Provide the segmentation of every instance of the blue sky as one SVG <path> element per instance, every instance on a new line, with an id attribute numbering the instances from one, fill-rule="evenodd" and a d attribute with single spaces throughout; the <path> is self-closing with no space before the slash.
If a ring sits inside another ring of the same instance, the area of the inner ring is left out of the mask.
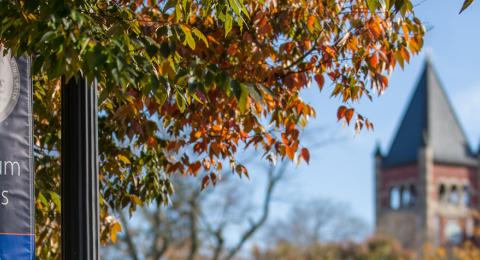
<path id="1" fill-rule="evenodd" d="M 363 131 L 359 134 L 355 134 L 353 129 L 336 122 L 336 111 L 339 104 L 338 100 L 329 98 L 328 91 L 320 93 L 315 86 L 303 93 L 303 98 L 316 107 L 317 118 L 311 122 L 310 129 L 325 128 L 327 132 L 338 132 L 337 137 L 344 137 L 343 141 L 324 147 L 312 152 L 311 165 L 292 169 L 291 178 L 280 186 L 276 195 L 277 201 L 273 206 L 273 218 L 282 218 L 290 206 L 292 201 L 308 201 L 314 198 L 327 198 L 349 204 L 354 213 L 373 225 L 374 218 L 373 189 L 373 152 L 376 141 L 380 142 L 384 152 L 388 151 L 391 142 L 406 107 L 422 68 L 425 57 L 425 52 L 429 52 L 441 80 L 467 134 L 473 149 L 477 150 L 480 140 L 480 2 L 476 2 L 462 14 L 458 15 L 462 0 L 417 0 L 419 4 L 416 8 L 416 15 L 422 19 L 429 29 L 426 35 L 424 52 L 412 60 L 403 71 L 399 68 L 394 71 L 390 79 L 390 86 L 384 95 L 371 102 L 366 99 L 355 107 L 375 123 L 375 132 Z M 325 138 L 325 133 L 320 131 L 316 134 L 320 140 Z"/>

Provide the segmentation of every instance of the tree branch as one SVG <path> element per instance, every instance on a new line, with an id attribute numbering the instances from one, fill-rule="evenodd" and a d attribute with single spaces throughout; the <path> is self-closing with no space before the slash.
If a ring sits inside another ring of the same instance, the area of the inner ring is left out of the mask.
<path id="1" fill-rule="evenodd" d="M 119 210 L 118 212 L 125 234 L 124 239 L 127 245 L 128 249 L 128 253 L 133 260 L 139 260 L 138 254 L 136 250 L 136 248 L 133 242 L 131 233 L 128 227 L 128 224 L 125 216 L 122 210 Z"/>
<path id="2" fill-rule="evenodd" d="M 267 220 L 269 214 L 271 201 L 274 190 L 279 181 L 281 180 L 285 173 L 287 168 L 288 162 L 284 162 L 276 174 L 275 171 L 275 167 L 271 166 L 269 170 L 267 188 L 263 204 L 263 208 L 262 213 L 260 217 L 257 221 L 253 222 L 250 228 L 244 232 L 236 246 L 231 249 L 229 253 L 225 259 L 230 260 L 239 252 L 244 245 Z"/>

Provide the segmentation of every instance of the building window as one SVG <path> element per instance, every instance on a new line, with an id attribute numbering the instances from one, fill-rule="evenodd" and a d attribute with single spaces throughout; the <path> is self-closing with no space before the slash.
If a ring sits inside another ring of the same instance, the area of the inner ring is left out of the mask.
<path id="1" fill-rule="evenodd" d="M 397 187 L 392 187 L 390 190 L 389 198 L 390 200 L 390 208 L 396 210 L 400 208 L 400 189 Z"/>
<path id="2" fill-rule="evenodd" d="M 463 191 L 462 203 L 466 206 L 470 206 L 471 204 L 471 197 L 470 190 L 468 186 L 464 186 Z"/>
<path id="3" fill-rule="evenodd" d="M 444 202 L 446 201 L 445 197 L 446 199 L 446 188 L 444 184 L 442 184 L 439 186 L 438 197 L 440 202 Z"/>
<path id="4" fill-rule="evenodd" d="M 409 188 L 407 187 L 402 187 L 401 190 L 401 206 L 404 208 L 406 208 L 410 207 L 411 203 L 411 193 Z"/>
<path id="5" fill-rule="evenodd" d="M 410 202 L 410 206 L 412 206 L 412 207 L 416 205 L 417 199 L 417 194 L 415 185 L 411 184 L 413 185 L 410 185 L 410 191 L 411 197 Z"/>
<path id="6" fill-rule="evenodd" d="M 449 203 L 454 204 L 459 204 L 460 200 L 460 195 L 456 185 L 453 185 L 450 191 L 448 199 Z"/>

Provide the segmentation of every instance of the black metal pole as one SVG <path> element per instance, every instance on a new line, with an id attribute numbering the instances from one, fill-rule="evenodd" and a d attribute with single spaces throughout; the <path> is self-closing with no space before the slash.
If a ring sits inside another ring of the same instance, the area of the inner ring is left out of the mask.
<path id="1" fill-rule="evenodd" d="M 98 178 L 97 103 L 97 86 L 95 82 L 90 86 L 82 76 L 78 75 L 67 82 L 62 81 L 62 175 L 62 260 L 99 260 L 99 193 Z"/>

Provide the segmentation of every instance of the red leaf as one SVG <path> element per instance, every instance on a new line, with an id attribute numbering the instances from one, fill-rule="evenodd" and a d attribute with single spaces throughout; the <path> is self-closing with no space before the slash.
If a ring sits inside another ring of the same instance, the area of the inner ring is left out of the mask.
<path id="1" fill-rule="evenodd" d="M 204 176 L 204 178 L 202 180 L 201 190 L 203 191 L 206 187 L 208 187 L 210 180 L 209 176 L 207 175 L 208 176 Z"/>
<path id="2" fill-rule="evenodd" d="M 302 148 L 301 151 L 301 155 L 303 159 L 308 163 L 306 164 L 309 164 L 310 158 L 310 154 L 308 149 L 306 148 Z"/>
<path id="3" fill-rule="evenodd" d="M 201 163 L 198 161 L 190 165 L 189 169 L 192 174 L 195 175 L 197 174 L 201 167 Z"/>
<path id="4" fill-rule="evenodd" d="M 217 175 L 215 173 L 211 173 L 210 175 L 210 179 L 211 179 L 214 186 L 217 184 Z"/>
<path id="5" fill-rule="evenodd" d="M 340 120 L 344 117 L 345 117 L 345 116 L 347 109 L 345 106 L 341 106 L 338 108 L 337 115 L 337 119 Z"/>
<path id="6" fill-rule="evenodd" d="M 324 85 L 324 81 L 325 81 L 323 76 L 322 74 L 319 74 L 315 75 L 315 81 L 316 81 L 318 86 L 320 90 L 322 90 Z"/>

